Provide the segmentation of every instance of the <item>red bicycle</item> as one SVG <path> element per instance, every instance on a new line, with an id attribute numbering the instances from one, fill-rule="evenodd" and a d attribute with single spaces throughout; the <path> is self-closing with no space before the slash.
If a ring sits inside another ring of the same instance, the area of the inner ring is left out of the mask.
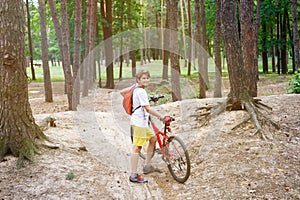
<path id="1" fill-rule="evenodd" d="M 190 164 L 190 158 L 186 146 L 179 136 L 169 135 L 171 132 L 170 126 L 172 121 L 175 121 L 175 119 L 167 115 L 164 120 L 164 127 L 162 132 L 150 117 L 149 121 L 156 135 L 158 146 L 154 151 L 152 157 L 156 153 L 162 155 L 162 160 L 166 163 L 171 174 L 174 179 L 179 182 L 183 183 L 189 179 L 191 167 Z M 164 97 L 162 95 L 157 97 L 150 97 L 150 101 L 156 102 L 159 99 Z M 147 157 L 141 151 L 140 157 L 144 159 Z"/>

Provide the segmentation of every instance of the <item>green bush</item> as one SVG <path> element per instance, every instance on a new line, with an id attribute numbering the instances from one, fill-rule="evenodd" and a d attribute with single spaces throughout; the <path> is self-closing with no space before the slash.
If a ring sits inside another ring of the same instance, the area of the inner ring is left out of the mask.
<path id="1" fill-rule="evenodd" d="M 292 77 L 289 83 L 288 94 L 300 94 L 300 72 L 298 73 L 296 73 L 294 77 Z"/>

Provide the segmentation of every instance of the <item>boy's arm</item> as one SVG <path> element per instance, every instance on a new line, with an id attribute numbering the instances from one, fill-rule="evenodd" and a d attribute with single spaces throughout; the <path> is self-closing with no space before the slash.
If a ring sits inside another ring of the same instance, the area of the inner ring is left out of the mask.
<path id="1" fill-rule="evenodd" d="M 150 114 L 157 117 L 158 118 L 162 121 L 164 120 L 164 116 L 161 115 L 156 111 L 152 109 L 151 109 L 149 105 L 145 105 L 147 106 L 144 106 L 145 110 Z"/>

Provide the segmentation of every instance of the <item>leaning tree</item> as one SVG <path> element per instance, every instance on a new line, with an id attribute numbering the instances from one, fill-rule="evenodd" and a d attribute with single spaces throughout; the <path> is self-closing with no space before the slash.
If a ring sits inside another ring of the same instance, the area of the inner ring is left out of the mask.
<path id="1" fill-rule="evenodd" d="M 228 71 L 230 83 L 230 92 L 227 99 L 226 106 L 227 110 L 237 110 L 246 109 L 250 115 L 252 121 L 256 128 L 258 133 L 262 136 L 262 138 L 266 139 L 265 132 L 262 125 L 267 124 L 271 124 L 278 128 L 276 124 L 266 117 L 261 111 L 261 109 L 266 108 L 271 109 L 266 105 L 262 104 L 260 100 L 252 97 L 248 82 L 249 80 L 247 76 L 257 76 L 254 74 L 250 74 L 246 72 L 244 62 L 242 49 L 237 25 L 236 16 L 236 0 L 222 0 L 221 5 L 221 25 L 225 51 L 228 68 Z M 246 52 L 244 52 L 244 56 L 247 56 Z M 242 37 L 247 38 L 247 36 L 245 35 Z"/>
<path id="2" fill-rule="evenodd" d="M 21 167 L 25 158 L 32 161 L 37 150 L 37 139 L 43 139 L 45 136 L 36 123 L 33 117 L 28 98 L 28 85 L 26 71 L 25 44 L 24 36 L 25 34 L 25 23 L 23 6 L 23 1 L 17 0 L 2 0 L 0 3 L 0 81 L 0 161 L 3 160 L 4 156 L 9 153 L 19 157 L 18 164 Z"/>

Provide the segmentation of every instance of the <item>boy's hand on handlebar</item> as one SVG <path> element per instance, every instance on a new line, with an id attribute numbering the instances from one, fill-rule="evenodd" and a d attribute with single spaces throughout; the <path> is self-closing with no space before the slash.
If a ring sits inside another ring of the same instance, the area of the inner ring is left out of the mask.
<path id="1" fill-rule="evenodd" d="M 169 124 L 170 124 L 171 121 L 175 121 L 175 119 L 170 116 L 165 116 L 162 121 L 164 122 L 162 123 Z"/>

